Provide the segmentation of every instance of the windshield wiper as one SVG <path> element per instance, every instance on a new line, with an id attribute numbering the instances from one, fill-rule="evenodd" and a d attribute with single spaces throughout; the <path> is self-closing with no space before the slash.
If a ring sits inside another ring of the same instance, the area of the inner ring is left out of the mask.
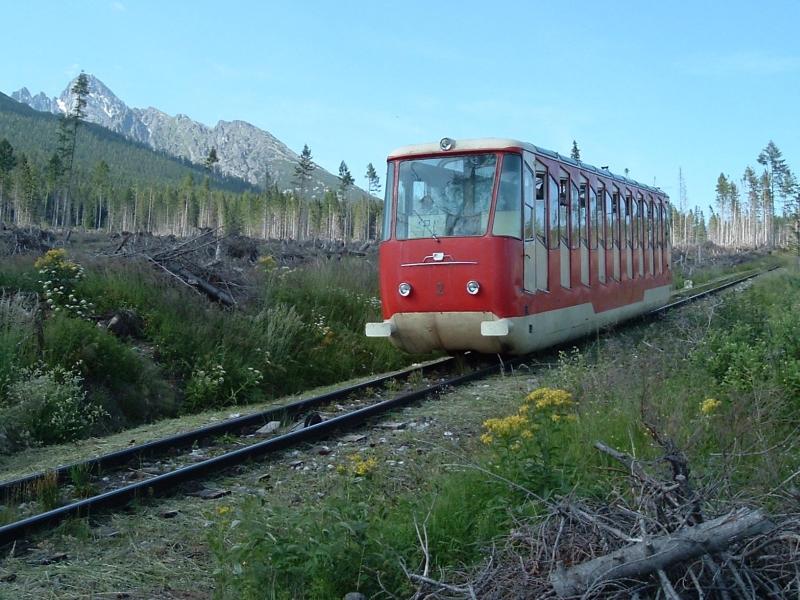
<path id="1" fill-rule="evenodd" d="M 414 209 L 412 209 L 412 213 L 418 218 L 423 227 L 429 231 L 433 239 L 438 243 L 440 243 L 439 239 L 430 226 L 428 221 L 427 221 Z"/>

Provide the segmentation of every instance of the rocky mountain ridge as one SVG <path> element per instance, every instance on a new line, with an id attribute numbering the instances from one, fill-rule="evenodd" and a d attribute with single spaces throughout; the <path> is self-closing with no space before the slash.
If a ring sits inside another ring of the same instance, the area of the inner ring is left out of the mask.
<path id="1" fill-rule="evenodd" d="M 172 116 L 152 107 L 143 109 L 129 107 L 95 76 L 87 74 L 89 92 L 86 109 L 86 120 L 95 123 L 157 150 L 201 164 L 211 148 L 215 148 L 220 162 L 216 166 L 223 174 L 243 179 L 257 186 L 263 186 L 268 175 L 283 190 L 293 189 L 294 170 L 299 156 L 281 141 L 268 132 L 244 121 L 219 121 L 213 128 L 182 114 Z M 34 95 L 24 87 L 10 95 L 13 99 L 36 110 L 64 115 L 73 109 L 75 100 L 70 91 L 75 83 L 74 78 L 59 96 L 50 98 L 43 92 Z M 321 198 L 326 189 L 336 189 L 339 181 L 337 176 L 317 166 L 313 174 L 310 195 Z M 359 195 L 367 193 L 355 188 L 352 193 Z"/>

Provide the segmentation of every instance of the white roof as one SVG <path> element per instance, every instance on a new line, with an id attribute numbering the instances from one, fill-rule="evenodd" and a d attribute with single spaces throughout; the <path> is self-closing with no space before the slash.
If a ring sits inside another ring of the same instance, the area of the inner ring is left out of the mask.
<path id="1" fill-rule="evenodd" d="M 439 141 L 435 142 L 405 146 L 399 148 L 391 152 L 388 158 L 391 159 L 407 156 L 425 154 L 448 154 L 460 151 L 491 150 L 502 150 L 512 148 L 525 148 L 531 151 L 536 151 L 535 146 L 517 140 L 505 138 L 479 138 L 475 139 L 452 140 L 454 144 L 452 148 L 447 151 L 442 150 Z"/>
<path id="2" fill-rule="evenodd" d="M 583 170 L 592 172 L 601 177 L 611 179 L 621 183 L 635 186 L 666 197 L 665 192 L 659 188 L 647 185 L 617 174 L 612 173 L 606 169 L 601 169 L 555 152 L 536 146 L 532 144 L 509 138 L 478 138 L 458 140 L 451 139 L 452 147 L 446 151 L 441 149 L 440 142 L 427 143 L 400 147 L 389 154 L 388 160 L 400 158 L 408 156 L 456 154 L 460 152 L 485 150 L 490 151 L 498 151 L 519 148 L 573 165 Z"/>

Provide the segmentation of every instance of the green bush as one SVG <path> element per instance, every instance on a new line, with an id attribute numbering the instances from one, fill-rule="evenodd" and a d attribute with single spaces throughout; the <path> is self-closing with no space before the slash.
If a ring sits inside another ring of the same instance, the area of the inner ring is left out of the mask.
<path id="1" fill-rule="evenodd" d="M 36 312 L 35 300 L 23 294 L 0 294 L 0 402 L 3 399 L 8 386 L 12 381 L 16 372 L 29 356 L 34 335 L 34 323 Z"/>
<path id="2" fill-rule="evenodd" d="M 77 373 L 57 366 L 49 369 L 37 367 L 23 369 L 17 374 L 17 379 L 8 386 L 6 402 L 0 407 L 0 422 L 5 438 L 14 447 L 55 443 L 69 441 L 83 437 L 104 415 L 104 410 L 88 401 L 82 383 L 82 377 Z"/>
<path id="3" fill-rule="evenodd" d="M 174 409 L 174 396 L 153 365 L 108 332 L 86 321 L 63 315 L 57 315 L 45 322 L 43 359 L 50 366 L 78 370 L 89 387 L 106 389 L 109 393 L 98 395 L 110 400 L 110 404 L 104 404 L 104 408 L 113 415 L 118 413 L 128 422 L 137 422 L 172 413 Z"/>

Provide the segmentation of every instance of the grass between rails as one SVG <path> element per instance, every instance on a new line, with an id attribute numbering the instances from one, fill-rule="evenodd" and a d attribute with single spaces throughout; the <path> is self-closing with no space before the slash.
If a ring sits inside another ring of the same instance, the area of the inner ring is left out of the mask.
<path id="1" fill-rule="evenodd" d="M 364 322 L 379 318 L 375 265 L 364 259 L 326 261 L 293 270 L 252 271 L 259 291 L 257 297 L 240 310 L 223 310 L 156 271 L 149 264 L 87 258 L 82 267 L 61 252 L 35 263 L 33 257 L 11 257 L 0 266 L 0 412 L 0 453 L 25 446 L 82 437 L 172 415 L 256 402 L 365 374 L 400 367 L 412 360 L 389 345 L 363 336 Z M 78 380 L 83 392 L 69 395 L 72 405 L 95 417 L 66 420 L 42 393 L 31 394 L 26 370 L 37 369 L 53 390 Z M 126 310 L 139 316 L 142 324 L 134 338 L 120 339 L 95 324 L 96 317 L 111 315 Z M 53 439 L 45 439 L 27 422 L 7 411 L 27 414 L 60 434 Z M 31 398 L 20 411 L 19 397 Z"/>
<path id="2" fill-rule="evenodd" d="M 800 460 L 800 450 L 794 443 L 800 399 L 800 276 L 783 273 L 763 277 L 741 294 L 728 294 L 670 316 L 665 322 L 638 326 L 561 356 L 559 365 L 538 378 L 539 392 L 528 399 L 522 391 L 510 413 L 485 422 L 484 448 L 469 458 L 440 455 L 442 463 L 473 464 L 462 468 L 440 467 L 412 486 L 400 485 L 378 464 L 362 473 L 358 484 L 345 480 L 334 486 L 323 503 L 289 508 L 261 500 L 245 501 L 218 514 L 209 540 L 216 560 L 216 595 L 221 598 L 333 598 L 358 589 L 369 596 L 389 591 L 403 597 L 415 590 L 404 571 L 422 572 L 421 537 L 427 538 L 432 574 L 476 564 L 494 539 L 508 534 L 516 519 L 534 517 L 542 506 L 536 498 L 570 493 L 602 499 L 611 488 L 624 489 L 624 477 L 590 447 L 599 439 L 645 460 L 661 458 L 644 424 L 675 441 L 687 454 L 696 486 L 715 488 L 713 501 L 722 505 L 740 497 L 778 510 L 787 497 L 779 494 Z"/>

